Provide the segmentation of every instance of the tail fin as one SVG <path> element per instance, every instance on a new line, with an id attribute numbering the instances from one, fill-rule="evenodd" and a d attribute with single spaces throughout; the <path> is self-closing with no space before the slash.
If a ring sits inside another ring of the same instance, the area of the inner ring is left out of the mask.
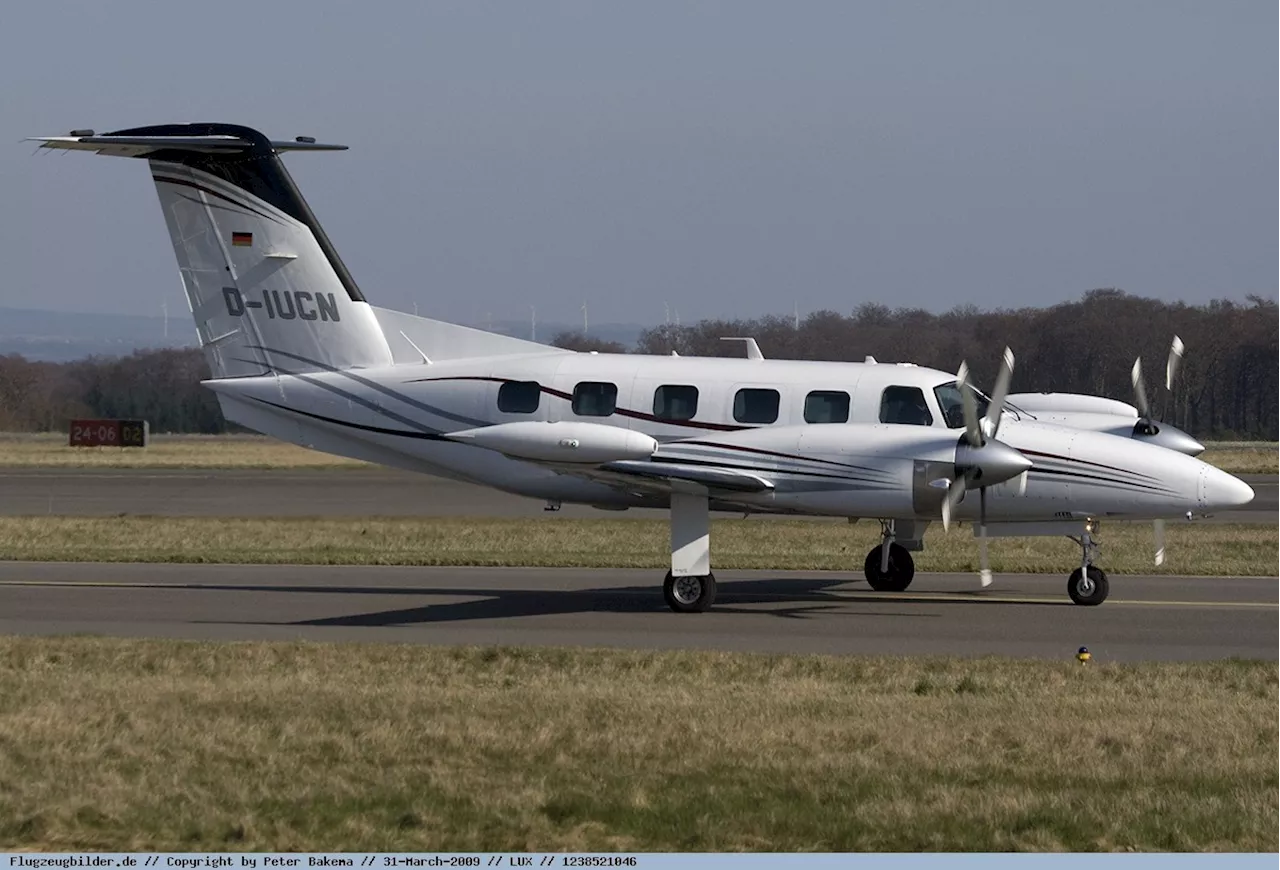
<path id="1" fill-rule="evenodd" d="M 277 155 L 286 150 L 343 150 L 344 146 L 320 145 L 309 139 L 275 143 L 251 128 L 224 124 L 183 124 L 133 128 L 96 136 L 90 131 L 75 131 L 72 136 L 40 139 L 44 146 L 148 159 L 200 340 L 215 378 L 261 375 L 270 372 L 303 372 L 391 365 L 392 352 L 374 314 Z"/>

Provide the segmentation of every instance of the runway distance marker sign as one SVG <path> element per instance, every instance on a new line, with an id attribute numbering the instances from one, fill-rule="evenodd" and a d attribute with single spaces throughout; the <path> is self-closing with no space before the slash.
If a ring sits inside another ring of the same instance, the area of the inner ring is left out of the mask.
<path id="1" fill-rule="evenodd" d="M 149 436 L 149 423 L 145 420 L 79 419 L 69 422 L 69 447 L 93 447 L 104 446 L 127 447 L 146 447 Z"/>

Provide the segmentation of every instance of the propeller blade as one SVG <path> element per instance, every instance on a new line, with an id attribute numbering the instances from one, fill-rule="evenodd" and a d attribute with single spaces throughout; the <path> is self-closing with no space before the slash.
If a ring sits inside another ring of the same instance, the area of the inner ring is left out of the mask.
<path id="1" fill-rule="evenodd" d="M 1154 522 L 1155 550 L 1155 557 L 1154 562 L 1156 566 L 1162 566 L 1165 560 L 1165 525 L 1163 520 L 1157 518 Z"/>
<path id="2" fill-rule="evenodd" d="M 961 475 L 949 485 L 942 503 L 942 521 L 944 532 L 949 530 L 951 519 L 957 505 L 963 497 L 966 487 L 963 475 Z"/>
<path id="3" fill-rule="evenodd" d="M 1184 345 L 1181 339 L 1176 334 L 1172 342 L 1166 368 L 1166 389 L 1171 392 L 1174 381 L 1184 353 Z"/>
<path id="4" fill-rule="evenodd" d="M 973 447 L 980 447 L 984 444 L 977 416 L 976 402 L 969 386 L 969 372 L 967 364 L 963 360 L 957 373 L 957 386 L 961 392 L 966 434 L 966 438 Z"/>
<path id="5" fill-rule="evenodd" d="M 1135 403 L 1142 419 L 1148 419 L 1150 415 L 1150 410 L 1147 398 L 1141 363 L 1141 357 L 1137 357 L 1130 373 L 1135 395 Z"/>
<path id="6" fill-rule="evenodd" d="M 980 572 L 980 582 L 982 587 L 988 587 L 992 582 L 992 573 L 989 567 L 986 530 L 986 486 L 979 489 L 980 499 L 979 538 Z"/>
<path id="7" fill-rule="evenodd" d="M 991 437 L 995 437 L 998 432 L 1002 417 L 1003 407 L 1010 387 L 1014 364 L 1014 356 L 1010 348 L 1006 347 L 1003 354 L 1000 367 L 987 413 L 987 419 L 990 423 Z"/>

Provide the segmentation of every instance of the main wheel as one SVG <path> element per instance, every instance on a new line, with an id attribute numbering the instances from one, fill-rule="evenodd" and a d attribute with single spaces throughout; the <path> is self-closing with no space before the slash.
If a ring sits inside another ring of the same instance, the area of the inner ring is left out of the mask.
<path id="1" fill-rule="evenodd" d="M 864 563 L 865 576 L 872 589 L 877 591 L 898 592 L 906 590 L 914 577 L 914 562 L 910 552 L 900 545 L 894 543 L 890 545 L 888 572 L 881 573 L 882 545 L 877 546 L 869 552 Z"/>
<path id="2" fill-rule="evenodd" d="M 1086 573 L 1078 567 L 1069 577 L 1067 588 L 1069 596 L 1075 604 L 1085 606 L 1098 606 L 1109 596 L 1109 582 L 1106 573 L 1097 567 L 1089 566 Z"/>
<path id="3" fill-rule="evenodd" d="M 716 596 L 716 582 L 713 574 L 702 576 L 685 576 L 675 577 L 669 571 L 665 577 L 663 593 L 666 603 L 674 612 L 681 613 L 703 612 L 713 604 Z"/>

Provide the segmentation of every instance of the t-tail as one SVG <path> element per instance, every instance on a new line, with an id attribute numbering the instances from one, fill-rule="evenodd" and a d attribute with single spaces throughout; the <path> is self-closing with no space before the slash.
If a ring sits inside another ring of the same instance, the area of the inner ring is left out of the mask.
<path id="1" fill-rule="evenodd" d="M 366 368 L 392 364 L 392 351 L 375 315 L 279 158 L 281 152 L 345 150 L 345 146 L 325 145 L 306 138 L 279 143 L 248 127 L 208 123 L 149 126 L 96 135 L 91 131 L 73 131 L 71 136 L 38 138 L 45 148 L 93 151 L 105 155 L 146 159 L 149 163 L 199 337 L 215 378 Z"/>

